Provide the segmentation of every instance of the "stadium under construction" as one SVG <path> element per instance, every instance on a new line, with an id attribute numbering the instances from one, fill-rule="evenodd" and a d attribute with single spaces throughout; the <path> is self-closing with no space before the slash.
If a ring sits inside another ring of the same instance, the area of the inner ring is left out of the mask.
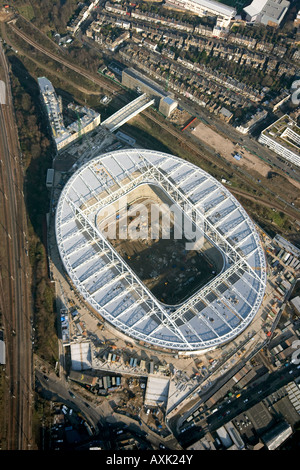
<path id="1" fill-rule="evenodd" d="M 175 156 L 155 151 L 138 149 L 125 149 L 102 154 L 82 165 L 71 177 L 63 189 L 57 206 L 55 227 L 58 246 L 63 265 L 74 286 L 94 311 L 122 333 L 139 342 L 145 342 L 150 346 L 180 353 L 197 353 L 217 348 L 234 339 L 248 327 L 256 316 L 264 296 L 266 281 L 266 262 L 259 236 L 252 221 L 239 203 L 223 185 L 201 169 Z M 178 231 L 178 219 L 172 217 L 167 236 L 163 237 L 163 217 L 158 218 L 158 236 L 150 238 L 149 233 L 149 212 L 143 213 L 141 207 L 148 208 L 154 204 L 169 213 L 172 206 L 189 223 L 197 242 L 190 244 L 191 232 L 188 237 L 181 227 Z M 143 225 L 147 228 L 142 237 L 119 237 L 122 227 L 131 227 L 136 235 Z M 112 226 L 116 229 L 117 237 L 106 234 Z M 176 230 L 181 236 L 173 237 Z"/>

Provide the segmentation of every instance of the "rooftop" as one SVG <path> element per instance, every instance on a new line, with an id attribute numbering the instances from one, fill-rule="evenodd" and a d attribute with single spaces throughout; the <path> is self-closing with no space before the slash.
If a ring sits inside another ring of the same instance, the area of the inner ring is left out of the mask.
<path id="1" fill-rule="evenodd" d="M 290 5 L 290 2 L 286 0 L 254 0 L 251 4 L 244 8 L 244 10 L 250 17 L 264 24 L 268 24 L 269 21 L 275 23 L 280 23 Z"/>
<path id="2" fill-rule="evenodd" d="M 59 251 L 65 268 L 74 284 L 85 300 L 109 322 L 124 333 L 136 339 L 164 348 L 183 351 L 194 351 L 214 348 L 234 338 L 246 328 L 257 313 L 264 295 L 266 279 L 265 260 L 258 233 L 244 209 L 225 187 L 201 169 L 175 156 L 149 150 L 132 149 L 117 151 L 98 156 L 78 169 L 64 187 L 58 203 L 56 217 L 56 235 Z M 222 254 L 224 262 L 221 271 L 212 279 L 179 305 L 173 306 L 166 305 L 154 296 L 125 260 L 109 242 L 98 225 L 97 217 L 101 209 L 107 208 L 110 214 L 112 206 L 123 203 L 130 192 L 144 183 L 158 185 L 187 214 L 195 213 L 197 229 L 204 230 L 205 236 Z"/>
<path id="3" fill-rule="evenodd" d="M 291 151 L 296 155 L 300 157 L 300 129 L 295 121 L 291 119 L 288 115 L 284 115 L 279 119 L 275 122 L 263 130 L 262 134 L 267 136 L 279 144 Z"/>

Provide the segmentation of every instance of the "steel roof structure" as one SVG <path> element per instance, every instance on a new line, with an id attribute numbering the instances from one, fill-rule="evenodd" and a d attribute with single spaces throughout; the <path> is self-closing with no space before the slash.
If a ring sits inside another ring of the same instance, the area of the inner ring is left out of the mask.
<path id="1" fill-rule="evenodd" d="M 252 322 L 260 307 L 264 295 L 266 282 L 266 262 L 259 236 L 252 221 L 239 203 L 224 186 L 203 170 L 184 160 L 168 154 L 144 149 L 130 149 L 110 152 L 96 157 L 78 169 L 63 188 L 56 211 L 56 236 L 61 259 L 70 278 L 84 299 L 103 317 L 123 333 L 137 340 L 144 341 L 154 346 L 185 352 L 209 350 L 218 347 L 236 337 Z M 100 209 L 107 207 L 143 183 L 158 184 L 191 220 L 201 220 L 204 234 L 222 254 L 224 260 L 223 269 L 218 275 L 179 306 L 167 306 L 160 302 L 143 283 L 122 257 L 112 246 L 97 226 L 97 215 Z"/>

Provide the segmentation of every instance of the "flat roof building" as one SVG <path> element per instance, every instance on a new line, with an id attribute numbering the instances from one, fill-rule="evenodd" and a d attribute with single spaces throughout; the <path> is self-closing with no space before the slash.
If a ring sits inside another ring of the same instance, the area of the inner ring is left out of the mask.
<path id="1" fill-rule="evenodd" d="M 280 156 L 298 166 L 300 166 L 300 129 L 295 122 L 287 115 L 286 114 L 262 131 L 258 140 L 261 143 L 268 147 Z"/>
<path id="2" fill-rule="evenodd" d="M 266 110 L 263 110 L 259 111 L 253 115 L 252 115 L 250 119 L 236 128 L 237 130 L 243 134 L 248 134 L 252 130 L 262 121 L 267 118 L 268 113 Z"/>
<path id="3" fill-rule="evenodd" d="M 87 369 L 91 369 L 92 367 L 91 347 L 89 342 L 84 342 L 80 343 L 73 343 L 70 347 L 71 353 L 72 369 L 76 371 L 86 370 Z"/>
<path id="4" fill-rule="evenodd" d="M 281 422 L 273 427 L 273 428 L 262 436 L 262 440 L 269 451 L 270 450 L 275 450 L 290 437 L 293 433 L 292 427 L 286 422 Z"/>
<path id="5" fill-rule="evenodd" d="M 151 406 L 166 405 L 168 399 L 169 387 L 169 379 L 167 378 L 158 377 L 150 376 L 147 382 L 147 386 L 145 394 L 145 405 Z"/>
<path id="6" fill-rule="evenodd" d="M 300 314 L 300 296 L 297 296 L 291 300 L 290 301 L 291 304 L 295 310 L 298 315 Z"/>
<path id="7" fill-rule="evenodd" d="M 225 5 L 219 2 L 208 0 L 168 0 L 167 4 L 186 10 L 188 10 L 196 14 L 201 17 L 206 16 L 214 16 L 218 17 L 218 25 L 227 28 L 231 20 L 237 13 L 235 8 Z"/>
<path id="8" fill-rule="evenodd" d="M 63 119 L 61 99 L 57 96 L 54 88 L 51 82 L 46 77 L 39 77 L 38 82 L 42 98 L 47 114 L 49 121 L 49 123 L 55 144 L 58 151 L 64 148 L 78 139 L 84 134 L 88 133 L 100 124 L 100 114 L 91 109 L 84 107 L 72 105 L 68 107 L 72 107 L 78 117 L 77 120 L 66 127 Z M 79 114 L 84 114 L 80 118 Z"/>
<path id="9" fill-rule="evenodd" d="M 47 188 L 51 188 L 53 184 L 54 176 L 54 168 L 53 170 L 52 168 L 47 170 L 46 183 Z"/>
<path id="10" fill-rule="evenodd" d="M 287 12 L 290 5 L 290 2 L 286 0 L 253 0 L 251 4 L 244 8 L 244 12 L 247 14 L 246 18 L 248 21 L 255 22 L 270 26 L 279 26 L 284 17 Z"/>

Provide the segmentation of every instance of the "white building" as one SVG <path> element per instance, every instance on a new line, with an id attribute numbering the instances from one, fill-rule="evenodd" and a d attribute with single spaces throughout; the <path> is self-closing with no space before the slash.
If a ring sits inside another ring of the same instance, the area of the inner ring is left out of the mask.
<path id="1" fill-rule="evenodd" d="M 5 342 L 4 341 L 0 339 L 0 363 L 1 365 L 5 365 L 6 363 L 5 345 Z"/>
<path id="2" fill-rule="evenodd" d="M 90 6 L 85 6 L 81 11 L 78 16 L 78 17 L 73 20 L 70 26 L 66 28 L 71 31 L 74 35 L 78 30 L 81 25 L 89 16 L 92 9 L 96 7 L 100 0 L 96 0 L 89 5 Z"/>
<path id="3" fill-rule="evenodd" d="M 75 370 L 81 371 L 82 370 L 91 369 L 92 367 L 91 347 L 89 342 L 84 342 L 80 343 L 73 343 L 70 347 L 71 353 L 72 369 Z"/>
<path id="4" fill-rule="evenodd" d="M 247 14 L 246 19 L 251 22 L 255 22 L 271 26 L 279 26 L 287 11 L 290 5 L 290 2 L 286 0 L 253 0 L 251 4 L 244 8 L 244 12 Z"/>
<path id="5" fill-rule="evenodd" d="M 298 297 L 293 298 L 290 302 L 293 307 L 299 316 L 300 312 L 300 296 L 296 296 Z"/>
<path id="6" fill-rule="evenodd" d="M 176 6 L 181 9 L 188 10 L 196 14 L 201 17 L 206 16 L 217 16 L 217 25 L 223 28 L 227 28 L 231 20 L 237 14 L 236 9 L 215 1 L 207 0 L 168 0 L 167 4 Z"/>
<path id="7" fill-rule="evenodd" d="M 259 111 L 249 119 L 246 123 L 242 124 L 236 128 L 239 132 L 243 134 L 247 134 L 252 130 L 253 130 L 256 125 L 267 117 L 268 113 L 264 110 L 260 111 Z"/>
<path id="8" fill-rule="evenodd" d="M 87 107 L 73 106 L 73 108 L 78 117 L 78 119 L 65 128 L 63 119 L 61 102 L 57 96 L 54 88 L 51 82 L 46 77 L 40 77 L 38 80 L 39 87 L 48 117 L 53 137 L 58 151 L 66 147 L 66 146 L 80 138 L 82 134 L 85 134 L 89 132 L 99 125 L 101 117 L 100 114 Z M 79 113 L 84 116 L 79 117 Z"/>
<path id="9" fill-rule="evenodd" d="M 276 153 L 285 159 L 291 162 L 297 166 L 300 166 L 300 129 L 295 122 L 287 115 L 285 115 L 262 131 L 258 140 L 261 143 L 267 146 Z"/>

